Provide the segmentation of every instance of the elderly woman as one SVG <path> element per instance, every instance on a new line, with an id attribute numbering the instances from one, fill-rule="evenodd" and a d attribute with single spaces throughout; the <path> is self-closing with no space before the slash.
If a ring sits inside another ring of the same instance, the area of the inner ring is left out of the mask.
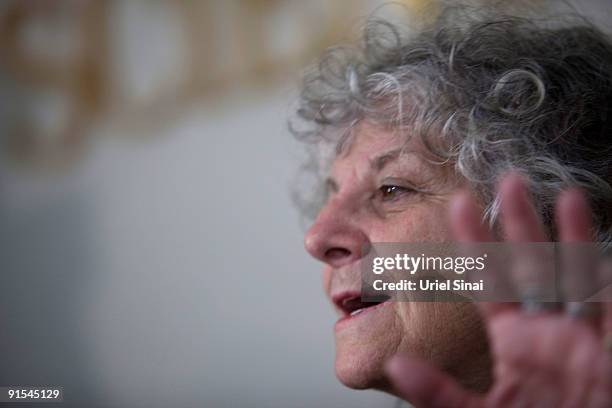
<path id="1" fill-rule="evenodd" d="M 529 407 L 612 407 L 612 356 L 609 345 L 612 314 L 604 308 L 586 319 L 562 309 L 527 309 L 518 303 L 470 302 L 386 302 L 375 304 L 360 302 L 359 262 L 375 242 L 587 242 L 612 243 L 612 46 L 605 35 L 581 19 L 545 21 L 503 16 L 475 16 L 464 8 L 445 10 L 438 20 L 407 36 L 398 27 L 383 21 L 367 23 L 362 47 L 331 49 L 305 77 L 297 117 L 308 126 L 293 131 L 318 147 L 333 147 L 326 157 L 322 148 L 319 162 L 331 164 L 324 169 L 326 198 L 304 240 L 308 253 L 324 263 L 323 288 L 340 316 L 335 326 L 336 353 L 335 368 L 339 381 L 354 389 L 374 388 L 395 394 L 419 407 Z M 592 271 L 584 270 L 585 280 Z"/>

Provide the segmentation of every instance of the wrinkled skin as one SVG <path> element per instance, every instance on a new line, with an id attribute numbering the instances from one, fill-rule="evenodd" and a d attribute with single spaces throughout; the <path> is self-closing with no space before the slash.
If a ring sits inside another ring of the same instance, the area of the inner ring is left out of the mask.
<path id="1" fill-rule="evenodd" d="M 419 407 L 527 407 L 612 407 L 612 356 L 603 348 L 604 336 L 612 325 L 609 311 L 597 322 L 588 322 L 559 313 L 523 313 L 517 304 L 468 303 L 386 302 L 353 317 L 340 319 L 335 327 L 336 352 L 335 371 L 341 382 L 352 388 L 375 388 L 393 393 Z M 389 132 L 362 123 L 349 147 L 335 158 L 328 183 L 329 198 L 305 238 L 306 250 L 325 264 L 323 275 L 324 290 L 332 301 L 346 291 L 359 291 L 359 262 L 370 244 L 378 242 L 442 242 L 452 240 L 472 242 L 540 242 L 548 240 L 544 229 L 532 206 L 521 177 L 511 173 L 502 178 L 498 188 L 502 198 L 501 231 L 495 234 L 482 225 L 482 208 L 451 168 L 428 163 L 426 152 L 416 139 L 408 142 Z M 575 189 L 560 194 L 556 214 L 560 242 L 592 241 L 589 210 L 583 195 Z M 341 316 L 347 314 L 332 302 Z"/>

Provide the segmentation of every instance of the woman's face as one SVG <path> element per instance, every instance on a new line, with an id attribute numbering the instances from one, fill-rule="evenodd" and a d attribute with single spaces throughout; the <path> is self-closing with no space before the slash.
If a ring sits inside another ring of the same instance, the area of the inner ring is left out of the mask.
<path id="1" fill-rule="evenodd" d="M 369 244 L 383 242 L 440 242 L 450 240 L 447 212 L 450 200 L 461 184 L 450 169 L 425 161 L 423 148 L 414 137 L 408 143 L 392 133 L 363 124 L 356 130 L 350 146 L 335 159 L 328 181 L 329 198 L 305 237 L 305 245 L 310 254 L 325 263 L 323 274 L 323 288 L 340 317 L 335 326 L 336 353 L 335 368 L 338 379 L 351 388 L 375 388 L 390 391 L 383 372 L 384 362 L 397 352 L 411 353 L 427 358 L 458 377 L 478 380 L 486 376 L 487 358 L 485 338 L 478 316 L 472 306 L 466 303 L 400 302 L 388 301 L 375 306 L 359 303 L 361 280 L 359 262 Z"/>

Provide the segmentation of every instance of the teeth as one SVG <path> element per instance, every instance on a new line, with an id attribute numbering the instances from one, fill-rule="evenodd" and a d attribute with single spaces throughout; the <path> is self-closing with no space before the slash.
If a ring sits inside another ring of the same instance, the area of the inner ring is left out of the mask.
<path id="1" fill-rule="evenodd" d="M 357 309 L 350 313 L 350 316 L 354 316 L 362 312 L 365 309 Z"/>

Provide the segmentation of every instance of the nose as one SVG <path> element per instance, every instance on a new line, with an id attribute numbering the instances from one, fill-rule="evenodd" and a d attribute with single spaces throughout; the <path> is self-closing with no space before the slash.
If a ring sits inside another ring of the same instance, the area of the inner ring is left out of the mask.
<path id="1" fill-rule="evenodd" d="M 355 219 L 348 215 L 339 202 L 330 202 L 322 210 L 313 224 L 306 233 L 304 242 L 306 250 L 315 258 L 335 268 L 341 267 L 357 261 L 369 251 L 370 241 L 368 237 L 358 224 Z"/>

